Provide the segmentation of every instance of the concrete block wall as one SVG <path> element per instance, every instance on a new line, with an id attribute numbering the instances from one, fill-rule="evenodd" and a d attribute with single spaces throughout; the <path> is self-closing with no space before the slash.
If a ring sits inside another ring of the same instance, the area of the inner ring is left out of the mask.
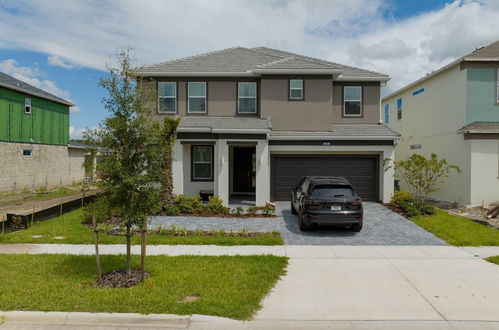
<path id="1" fill-rule="evenodd" d="M 81 182 L 84 178 L 85 172 L 83 164 L 84 160 L 84 150 L 70 148 L 63 146 L 32 144 L 0 142 L 0 191 L 4 192 L 21 191 L 25 189 L 32 190 L 42 187 L 53 188 L 61 186 L 66 186 L 74 183 Z M 23 149 L 29 149 L 33 150 L 31 158 L 23 156 Z"/>

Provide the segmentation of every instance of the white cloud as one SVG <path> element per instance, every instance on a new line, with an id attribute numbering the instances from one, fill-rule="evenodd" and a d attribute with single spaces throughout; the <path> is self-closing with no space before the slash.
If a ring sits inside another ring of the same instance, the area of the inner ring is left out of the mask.
<path id="1" fill-rule="evenodd" d="M 17 0 L 4 0 L 0 9 L 0 47 L 35 50 L 49 54 L 53 62 L 68 66 L 76 65 L 101 69 L 115 51 L 129 45 L 133 47 L 140 64 L 148 64 L 233 46 L 256 46 L 261 45 L 285 49 L 346 64 L 363 67 L 390 74 L 392 78 L 385 92 L 396 89 L 465 54 L 498 38 L 499 24 L 499 5 L 497 0 L 457 0 L 438 10 L 399 21 L 392 17 L 388 19 L 385 10 L 397 4 L 388 0 L 288 0 L 215 0 L 137 1 L 133 0 L 107 1 L 91 0 L 82 2 L 49 0 L 41 1 Z"/>
<path id="2" fill-rule="evenodd" d="M 67 69 L 72 69 L 76 67 L 75 65 L 68 63 L 65 62 L 61 57 L 54 55 L 49 55 L 47 59 L 48 64 L 52 66 L 56 66 L 61 67 Z"/>
<path id="3" fill-rule="evenodd" d="M 33 68 L 25 66 L 21 66 L 16 60 L 12 59 L 7 59 L 0 62 L 0 71 L 12 76 L 17 79 L 34 86 L 54 95 L 66 100 L 71 101 L 71 93 L 58 87 L 55 82 L 51 80 L 43 79 L 43 73 L 38 70 L 37 68 Z M 78 109 L 76 110 L 71 109 L 74 113 L 80 111 L 79 107 L 72 107 Z"/>
<path id="4" fill-rule="evenodd" d="M 73 126 L 71 126 L 69 127 L 70 139 L 81 139 L 83 138 L 83 134 L 85 130 L 86 129 L 77 129 Z"/>

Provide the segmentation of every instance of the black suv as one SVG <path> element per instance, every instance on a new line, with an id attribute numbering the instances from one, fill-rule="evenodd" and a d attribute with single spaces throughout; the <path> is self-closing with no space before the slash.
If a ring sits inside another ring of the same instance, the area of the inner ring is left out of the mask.
<path id="1" fill-rule="evenodd" d="M 363 210 L 361 198 L 355 193 L 349 181 L 341 177 L 327 177 L 309 176 L 302 179 L 291 192 L 291 213 L 298 214 L 299 220 L 299 227 L 301 231 L 305 231 L 310 230 L 312 226 L 322 225 L 348 225 L 351 230 L 358 232 L 362 229 L 363 221 Z"/>

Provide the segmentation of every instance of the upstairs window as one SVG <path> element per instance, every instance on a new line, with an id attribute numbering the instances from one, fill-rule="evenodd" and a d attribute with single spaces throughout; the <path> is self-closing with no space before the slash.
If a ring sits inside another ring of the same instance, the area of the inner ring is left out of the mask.
<path id="1" fill-rule="evenodd" d="M 303 86 L 303 80 L 299 79 L 292 79 L 294 80 L 289 80 L 289 99 L 292 100 L 302 100 L 304 99 Z"/>
<path id="2" fill-rule="evenodd" d="M 33 149 L 23 149 L 22 157 L 23 156 L 25 158 L 31 158 L 33 155 Z"/>
<path id="3" fill-rule="evenodd" d="M 188 113 L 207 113 L 206 90 L 206 82 L 188 82 Z"/>
<path id="4" fill-rule="evenodd" d="M 237 109 L 238 114 L 257 114 L 257 82 L 239 82 L 238 85 L 238 111 Z"/>
<path id="5" fill-rule="evenodd" d="M 344 116 L 353 117 L 358 117 L 362 116 L 362 86 L 344 86 L 344 102 L 343 106 L 344 110 Z"/>
<path id="6" fill-rule="evenodd" d="M 159 106 L 158 111 L 160 113 L 176 113 L 177 101 L 177 86 L 175 82 L 158 82 L 158 95 L 159 99 L 158 102 Z"/>
<path id="7" fill-rule="evenodd" d="M 402 100 L 403 99 L 399 98 L 396 103 L 397 103 L 397 120 L 402 120 Z"/>
<path id="8" fill-rule="evenodd" d="M 31 99 L 29 98 L 25 98 L 25 114 L 32 114 Z"/>
<path id="9" fill-rule="evenodd" d="M 496 102 L 499 103 L 499 68 L 497 68 L 496 77 Z"/>
<path id="10" fill-rule="evenodd" d="M 386 125 L 387 124 L 389 123 L 389 104 L 385 104 L 384 109 L 384 119 L 385 117 L 384 121 Z"/>
<path id="11" fill-rule="evenodd" d="M 192 145 L 192 181 L 213 181 L 213 146 L 198 146 Z"/>

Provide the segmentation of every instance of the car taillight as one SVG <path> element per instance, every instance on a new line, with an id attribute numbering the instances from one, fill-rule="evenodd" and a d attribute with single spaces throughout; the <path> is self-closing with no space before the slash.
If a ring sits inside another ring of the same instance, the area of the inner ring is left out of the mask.
<path id="1" fill-rule="evenodd" d="M 349 204 L 349 208 L 354 209 L 358 209 L 360 208 L 362 204 L 361 205 L 361 201 L 351 201 L 347 204 Z"/>

